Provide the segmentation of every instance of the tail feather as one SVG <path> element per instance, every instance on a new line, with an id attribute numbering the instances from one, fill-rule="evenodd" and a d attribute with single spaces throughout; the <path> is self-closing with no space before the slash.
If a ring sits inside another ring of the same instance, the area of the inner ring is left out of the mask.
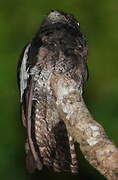
<path id="1" fill-rule="evenodd" d="M 68 134 L 64 121 L 59 118 L 58 112 L 55 106 L 54 105 L 53 98 L 49 98 L 51 99 L 48 103 L 47 101 L 46 94 L 41 93 L 37 98 L 41 100 L 39 101 L 33 100 L 32 103 L 32 134 L 32 138 L 34 145 L 36 151 L 42 164 L 43 165 L 47 167 L 52 169 L 57 172 L 64 171 L 75 173 L 78 171 L 78 165 L 77 160 L 74 143 L 73 139 Z"/>
<path id="2" fill-rule="evenodd" d="M 77 173 L 78 171 L 78 164 L 75 148 L 74 142 L 71 136 L 69 136 L 65 125 L 63 121 L 61 119 L 58 124 L 55 127 L 53 131 L 55 139 L 56 144 L 55 155 L 54 159 L 53 160 L 53 167 L 54 171 L 66 171 L 70 172 L 69 171 L 73 173 Z"/>
<path id="3" fill-rule="evenodd" d="M 70 169 L 71 167 L 71 172 L 76 173 L 78 172 L 78 165 L 77 154 L 76 154 L 74 142 L 71 136 L 69 136 L 69 140 L 70 150 L 71 158 L 71 162 Z"/>

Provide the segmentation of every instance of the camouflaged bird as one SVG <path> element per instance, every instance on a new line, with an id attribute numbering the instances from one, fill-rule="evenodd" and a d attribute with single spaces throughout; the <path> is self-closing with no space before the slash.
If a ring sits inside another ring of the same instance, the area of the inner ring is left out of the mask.
<path id="1" fill-rule="evenodd" d="M 68 133 L 66 126 L 62 119 L 60 118 L 59 113 L 56 107 L 55 101 L 55 97 L 52 90 L 50 86 L 49 80 L 53 73 L 57 72 L 64 73 L 68 76 L 72 78 L 77 82 L 83 84 L 87 79 L 88 74 L 87 69 L 87 64 L 86 60 L 87 54 L 87 50 L 85 38 L 80 31 L 80 26 L 77 20 L 71 15 L 65 13 L 61 11 L 51 11 L 45 19 L 40 28 L 38 32 L 30 43 L 26 45 L 23 51 L 18 64 L 18 83 L 20 91 L 21 110 L 23 123 L 27 131 L 26 152 L 26 162 L 27 168 L 29 172 L 33 172 L 36 168 L 40 170 L 45 166 L 59 172 L 62 171 L 66 171 L 74 173 L 78 171 L 78 164 L 74 142 L 72 138 Z M 77 72 L 81 72 L 81 77 L 79 73 Z"/>

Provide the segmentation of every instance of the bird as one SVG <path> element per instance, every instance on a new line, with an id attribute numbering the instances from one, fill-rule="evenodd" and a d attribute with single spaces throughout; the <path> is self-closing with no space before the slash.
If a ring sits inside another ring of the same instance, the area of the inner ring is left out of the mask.
<path id="1" fill-rule="evenodd" d="M 55 98 L 53 91 L 50 86 L 49 80 L 53 73 L 61 73 L 73 79 L 77 82 L 82 84 L 88 79 L 87 62 L 87 58 L 88 50 L 85 35 L 81 34 L 80 26 L 79 22 L 75 19 L 73 15 L 57 10 L 51 10 L 45 18 L 40 26 L 38 31 L 30 42 L 26 45 L 21 54 L 18 62 L 17 71 L 17 77 L 18 85 L 20 93 L 20 99 L 21 115 L 23 124 L 26 130 L 26 142 L 25 146 L 26 154 L 26 167 L 29 173 L 33 173 L 36 169 L 41 170 L 46 167 L 46 168 L 51 169 L 56 172 L 66 172 L 77 173 L 79 168 L 78 167 L 78 161 L 76 149 L 74 140 L 69 133 L 64 122 L 60 117 L 59 113 L 56 107 L 56 102 Z"/>

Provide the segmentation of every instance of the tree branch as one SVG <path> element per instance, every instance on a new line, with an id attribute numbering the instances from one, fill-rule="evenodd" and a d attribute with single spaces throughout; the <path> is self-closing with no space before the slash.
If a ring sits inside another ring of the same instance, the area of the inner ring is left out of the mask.
<path id="1" fill-rule="evenodd" d="M 108 179 L 111 180 L 117 180 L 118 178 L 118 150 L 116 146 L 114 144 L 107 136 L 102 126 L 92 118 L 92 117 L 84 102 L 82 95 L 82 88 L 81 84 L 79 85 L 72 79 L 63 74 L 53 74 L 50 80 L 51 87 L 53 91 L 56 98 L 56 105 L 60 114 L 61 117 L 64 121 L 70 134 L 74 139 L 74 140 L 80 144 L 80 148 L 85 157 L 94 168 L 95 168 Z"/>

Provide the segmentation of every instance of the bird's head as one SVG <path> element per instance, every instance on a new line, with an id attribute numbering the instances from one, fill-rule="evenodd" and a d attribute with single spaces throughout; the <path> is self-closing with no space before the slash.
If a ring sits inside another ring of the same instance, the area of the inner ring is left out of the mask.
<path id="1" fill-rule="evenodd" d="M 51 10 L 44 20 L 42 24 L 42 26 L 46 26 L 50 25 L 61 24 L 67 25 L 71 27 L 77 31 L 81 30 L 80 29 L 80 26 L 78 21 L 75 19 L 73 15 L 65 13 L 66 12 L 55 10 Z"/>

